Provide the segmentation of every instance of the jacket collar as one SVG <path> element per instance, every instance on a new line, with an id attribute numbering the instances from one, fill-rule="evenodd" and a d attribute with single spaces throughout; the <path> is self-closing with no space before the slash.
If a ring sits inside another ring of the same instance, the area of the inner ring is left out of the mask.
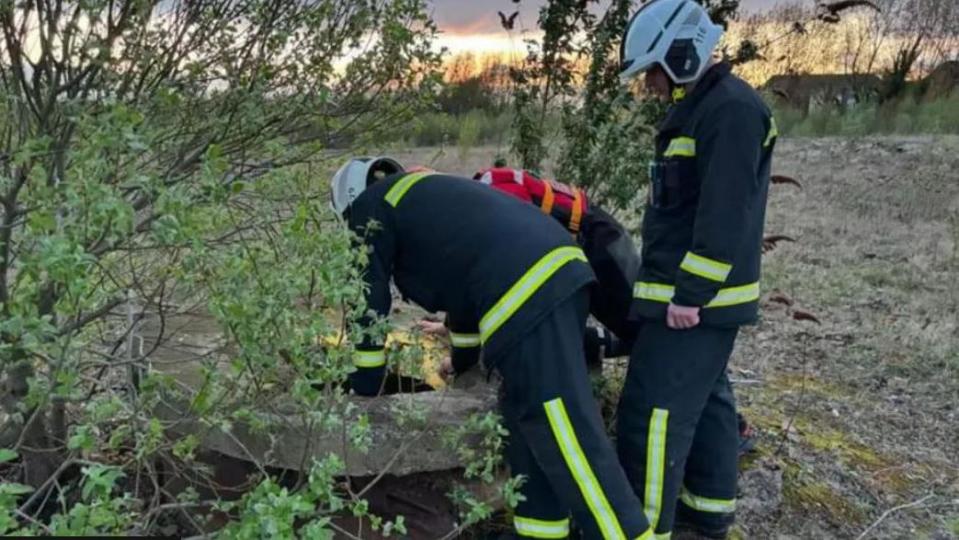
<path id="1" fill-rule="evenodd" d="M 708 69 L 685 98 L 670 107 L 666 116 L 659 126 L 659 132 L 671 131 L 684 125 L 695 110 L 712 88 L 716 86 L 719 82 L 731 73 L 731 65 L 724 61 L 716 64 Z"/>

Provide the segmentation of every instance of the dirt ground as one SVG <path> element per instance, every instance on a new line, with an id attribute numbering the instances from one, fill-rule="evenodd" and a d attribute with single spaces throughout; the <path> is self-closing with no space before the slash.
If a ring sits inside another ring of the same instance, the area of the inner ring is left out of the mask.
<path id="1" fill-rule="evenodd" d="M 772 188 L 766 232 L 790 236 L 765 256 L 763 321 L 743 332 L 731 365 L 740 406 L 759 432 L 760 450 L 743 463 L 738 537 L 749 538 L 959 538 L 959 270 L 959 137 L 899 137 L 858 139 L 783 139 L 777 147 L 773 174 L 789 175 L 802 183 L 802 190 L 787 184 Z M 398 153 L 399 158 L 455 173 L 471 173 L 503 151 L 489 147 L 465 155 L 455 148 Z"/>

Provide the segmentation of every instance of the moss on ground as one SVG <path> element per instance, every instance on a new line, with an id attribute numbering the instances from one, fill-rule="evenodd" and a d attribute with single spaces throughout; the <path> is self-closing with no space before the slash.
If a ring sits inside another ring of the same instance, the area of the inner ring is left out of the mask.
<path id="1" fill-rule="evenodd" d="M 858 503 L 845 496 L 837 489 L 824 481 L 814 480 L 803 474 L 799 466 L 794 463 L 787 462 L 784 472 L 783 493 L 785 504 L 795 510 L 814 513 L 821 516 L 833 525 L 840 527 L 857 526 L 863 523 L 866 519 L 866 510 Z"/>

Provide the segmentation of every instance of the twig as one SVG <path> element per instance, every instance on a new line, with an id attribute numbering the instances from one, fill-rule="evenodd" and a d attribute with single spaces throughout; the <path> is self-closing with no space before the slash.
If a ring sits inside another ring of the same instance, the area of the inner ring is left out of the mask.
<path id="1" fill-rule="evenodd" d="M 82 463 L 81 461 L 69 459 L 63 462 L 60 466 L 28 499 L 19 509 L 20 512 L 26 513 L 37 499 L 39 499 L 44 492 L 70 467 Z"/>
<path id="2" fill-rule="evenodd" d="M 897 506 L 886 511 L 871 525 L 858 536 L 855 540 L 862 540 L 892 514 L 898 511 L 920 506 L 934 496 L 934 494 L 930 494 L 914 502 Z"/>
<path id="3" fill-rule="evenodd" d="M 406 451 L 411 446 L 419 441 L 434 425 L 437 415 L 431 414 L 426 424 L 420 432 L 415 436 L 404 441 L 377 476 L 356 495 L 356 499 L 360 499 L 385 477 L 396 462 Z M 443 406 L 448 395 L 448 389 L 441 393 L 439 402 L 433 409 L 433 411 L 440 410 Z"/>
<path id="4" fill-rule="evenodd" d="M 457 526 L 439 539 L 442 540 L 451 540 L 459 536 L 468 529 L 476 525 L 476 523 L 470 523 L 467 521 Z M 494 504 L 502 500 L 501 496 L 497 495 L 484 502 Z"/>
<path id="5" fill-rule="evenodd" d="M 794 421 L 803 405 L 807 384 L 808 351 L 807 342 L 803 334 L 802 374 L 802 381 L 800 391 L 794 411 L 790 417 L 783 431 L 783 434 L 777 449 L 774 454 L 778 457 L 781 453 L 787 440 Z"/>
<path id="6" fill-rule="evenodd" d="M 20 510 L 14 510 L 15 514 L 22 519 L 42 529 L 48 535 L 52 534 L 52 531 L 47 526 Z"/>
<path id="7" fill-rule="evenodd" d="M 212 503 L 194 503 L 185 502 L 181 503 L 169 503 L 157 505 L 149 510 L 142 520 L 149 524 L 155 516 L 169 510 L 179 510 L 184 511 L 188 509 L 205 508 L 212 506 Z"/>
<path id="8" fill-rule="evenodd" d="M 327 525 L 336 531 L 340 534 L 352 540 L 363 540 L 362 538 L 350 533 L 341 527 L 330 521 Z"/>

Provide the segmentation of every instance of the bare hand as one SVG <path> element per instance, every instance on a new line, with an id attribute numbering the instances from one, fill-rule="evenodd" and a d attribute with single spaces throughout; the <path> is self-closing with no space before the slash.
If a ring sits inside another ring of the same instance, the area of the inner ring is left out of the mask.
<path id="1" fill-rule="evenodd" d="M 677 330 L 685 330 L 694 328 L 700 324 L 700 307 L 694 307 L 680 306 L 670 303 L 667 310 L 667 326 L 672 329 Z"/>
<path id="2" fill-rule="evenodd" d="M 446 335 L 448 332 L 444 324 L 441 322 L 432 321 L 427 319 L 421 319 L 415 324 L 424 334 L 441 336 Z"/>

